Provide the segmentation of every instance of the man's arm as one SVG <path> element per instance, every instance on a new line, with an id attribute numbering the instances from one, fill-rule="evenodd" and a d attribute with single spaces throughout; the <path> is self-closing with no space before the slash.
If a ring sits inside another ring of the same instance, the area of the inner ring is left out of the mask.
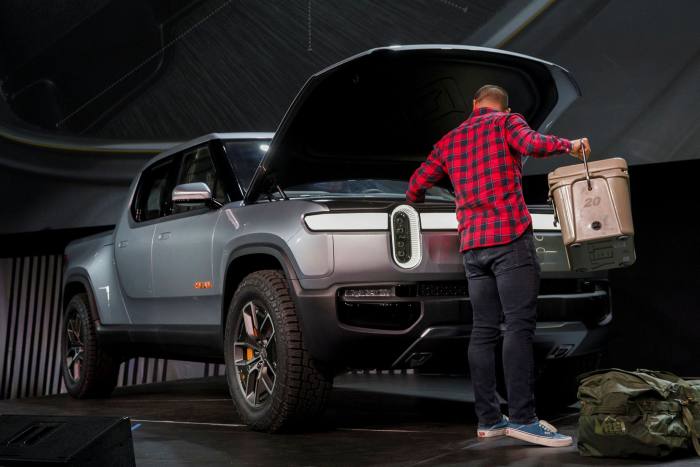
<path id="1" fill-rule="evenodd" d="M 507 117 L 506 124 L 506 136 L 508 145 L 523 156 L 545 157 L 551 155 L 572 153 L 573 145 L 571 141 L 551 135 L 547 135 L 541 134 L 531 129 L 522 116 L 518 114 L 511 114 Z"/>
<path id="2" fill-rule="evenodd" d="M 407 201 L 415 203 L 424 202 L 425 191 L 431 187 L 446 175 L 439 155 L 440 149 L 436 146 L 431 152 L 428 157 L 414 173 L 409 182 L 409 186 L 406 195 Z"/>

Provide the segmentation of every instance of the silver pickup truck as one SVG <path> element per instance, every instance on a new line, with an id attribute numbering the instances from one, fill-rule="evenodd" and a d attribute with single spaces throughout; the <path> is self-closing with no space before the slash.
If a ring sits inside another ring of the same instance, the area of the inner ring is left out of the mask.
<path id="1" fill-rule="evenodd" d="M 335 375 L 348 369 L 415 369 L 422 371 L 464 371 L 471 323 L 471 310 L 458 239 L 454 199 L 449 183 L 430 189 L 424 204 L 406 205 L 404 195 L 411 172 L 424 160 L 434 142 L 465 119 L 471 94 L 485 82 L 499 84 L 510 90 L 512 107 L 526 116 L 533 127 L 545 132 L 556 118 L 580 93 L 569 72 L 556 65 L 518 54 L 475 47 L 444 45 L 373 48 L 312 76 L 299 93 L 275 133 L 210 134 L 164 152 L 150 161 L 132 183 L 125 208 L 113 231 L 69 243 L 64 283 L 63 372 L 68 393 L 79 398 L 109 395 L 115 387 L 119 365 L 126 357 L 143 356 L 225 362 L 232 401 L 245 422 L 256 430 L 277 431 L 310 422 L 323 411 Z M 540 393 L 541 401 L 561 394 L 577 372 L 593 368 L 604 342 L 611 313 L 606 275 L 570 273 L 550 206 L 534 205 L 530 207 L 543 277 L 539 300 L 536 345 L 542 391 L 556 386 L 552 394 Z"/>

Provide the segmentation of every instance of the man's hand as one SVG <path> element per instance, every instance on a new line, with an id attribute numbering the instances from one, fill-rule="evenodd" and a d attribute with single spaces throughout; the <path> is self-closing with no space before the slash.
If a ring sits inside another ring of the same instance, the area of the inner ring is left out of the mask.
<path id="1" fill-rule="evenodd" d="M 580 160 L 583 160 L 583 153 L 582 148 L 585 148 L 585 150 L 587 157 L 590 157 L 590 150 L 591 152 L 590 144 L 588 138 L 583 137 L 575 140 L 571 140 L 572 146 L 570 153 L 572 156 Z"/>

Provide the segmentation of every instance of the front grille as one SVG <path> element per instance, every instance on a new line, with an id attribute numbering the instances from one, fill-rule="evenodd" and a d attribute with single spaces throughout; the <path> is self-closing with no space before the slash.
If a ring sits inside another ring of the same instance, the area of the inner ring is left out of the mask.
<path id="1" fill-rule="evenodd" d="M 597 295 L 597 296 L 569 298 L 559 298 L 539 299 L 537 307 L 537 320 L 541 322 L 552 321 L 580 321 L 590 326 L 595 326 L 605 318 L 611 312 L 609 294 Z"/>
<path id="2" fill-rule="evenodd" d="M 544 279 L 540 281 L 539 295 L 548 295 L 571 294 L 593 292 L 596 288 L 596 284 L 591 281 L 576 279 Z"/>
<path id="3" fill-rule="evenodd" d="M 438 281 L 422 282 L 418 283 L 417 291 L 418 296 L 431 297 L 464 297 L 468 296 L 468 288 L 466 280 L 461 280 L 459 281 Z"/>
<path id="4" fill-rule="evenodd" d="M 468 283 L 466 279 L 465 280 L 445 281 L 426 281 L 415 284 L 406 284 L 396 285 L 394 288 L 396 296 L 401 297 L 468 297 Z M 577 279 L 544 279 L 540 284 L 539 295 L 565 295 L 586 293 L 590 293 L 599 290 L 607 290 L 607 282 L 593 281 Z"/>

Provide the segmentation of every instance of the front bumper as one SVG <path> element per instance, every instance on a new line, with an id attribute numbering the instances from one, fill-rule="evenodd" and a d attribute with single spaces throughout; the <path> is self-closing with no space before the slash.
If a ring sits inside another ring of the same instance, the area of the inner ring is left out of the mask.
<path id="1" fill-rule="evenodd" d="M 464 365 L 472 322 L 471 304 L 459 282 L 441 283 L 436 281 L 421 283 L 367 283 L 335 285 L 325 290 L 304 290 L 294 281 L 296 303 L 305 343 L 313 358 L 339 368 L 412 368 L 426 366 L 447 369 Z M 537 359 L 561 359 L 599 352 L 603 347 L 607 333 L 607 326 L 612 316 L 608 291 L 606 282 L 588 282 L 576 279 L 558 280 L 543 280 L 538 306 L 538 320 L 534 343 Z M 391 287 L 396 294 L 388 297 L 350 298 L 343 295 L 345 289 Z M 582 290 L 568 290 L 574 286 Z"/>

